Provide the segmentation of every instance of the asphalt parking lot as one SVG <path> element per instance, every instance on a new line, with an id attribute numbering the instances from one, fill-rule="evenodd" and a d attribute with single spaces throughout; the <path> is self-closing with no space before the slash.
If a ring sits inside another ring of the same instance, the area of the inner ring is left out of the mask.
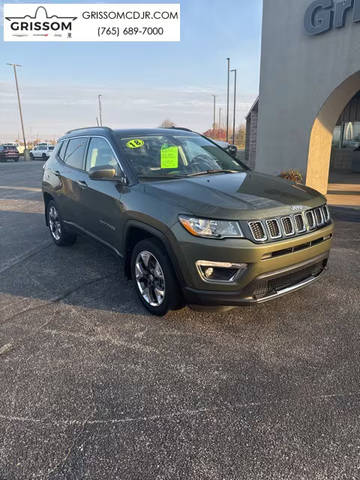
<path id="1" fill-rule="evenodd" d="M 42 162 L 0 164 L 0 480 L 25 479 L 160 480 L 191 479 L 201 480 L 274 479 L 359 479 L 360 469 L 360 210 L 335 210 L 336 234 L 329 269 L 323 279 L 309 288 L 267 304 L 235 310 L 221 314 L 198 313 L 186 308 L 162 318 L 150 317 L 137 299 L 130 283 L 123 278 L 121 265 L 111 252 L 91 240 L 81 237 L 73 247 L 60 249 L 53 244 L 44 223 L 40 185 Z"/>

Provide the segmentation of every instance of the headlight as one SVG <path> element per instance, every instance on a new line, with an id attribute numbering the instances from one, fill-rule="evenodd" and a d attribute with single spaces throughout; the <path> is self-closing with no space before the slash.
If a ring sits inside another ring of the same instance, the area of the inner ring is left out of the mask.
<path id="1" fill-rule="evenodd" d="M 233 237 L 238 238 L 242 238 L 244 237 L 239 224 L 237 221 L 230 221 L 207 219 L 203 219 L 181 215 L 179 216 L 179 220 L 183 227 L 190 233 L 195 236 L 209 238 L 214 238 L 219 239 Z"/>

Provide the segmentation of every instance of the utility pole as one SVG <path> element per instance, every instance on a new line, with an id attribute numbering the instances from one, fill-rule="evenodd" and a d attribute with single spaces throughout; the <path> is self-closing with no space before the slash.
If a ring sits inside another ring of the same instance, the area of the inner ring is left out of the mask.
<path id="1" fill-rule="evenodd" d="M 21 123 L 22 131 L 24 146 L 24 159 L 26 159 L 26 152 L 27 148 L 26 141 L 24 125 L 22 111 L 20 95 L 19 90 L 16 67 L 21 67 L 21 65 L 17 64 L 8 63 L 6 64 L 13 67 L 17 94 L 19 111 Z"/>
<path id="2" fill-rule="evenodd" d="M 230 58 L 227 58 L 227 110 L 226 114 L 227 118 L 226 123 L 226 140 L 228 143 L 229 137 L 229 99 L 230 79 Z"/>
<path id="3" fill-rule="evenodd" d="M 221 131 L 221 119 L 222 109 L 220 106 L 219 111 L 219 122 L 218 127 Z"/>
<path id="4" fill-rule="evenodd" d="M 99 116 L 99 121 L 101 127 L 102 125 L 102 108 L 101 99 L 102 95 L 100 93 L 98 96 L 98 100 Z"/>
<path id="5" fill-rule="evenodd" d="M 231 72 L 234 72 L 234 102 L 233 121 L 233 142 L 231 143 L 235 144 L 235 137 L 236 119 L 236 104 L 237 86 L 237 69 L 232 69 Z"/>
<path id="6" fill-rule="evenodd" d="M 213 130 L 215 130 L 216 126 L 216 95 L 212 95 L 214 99 L 213 114 Z"/>

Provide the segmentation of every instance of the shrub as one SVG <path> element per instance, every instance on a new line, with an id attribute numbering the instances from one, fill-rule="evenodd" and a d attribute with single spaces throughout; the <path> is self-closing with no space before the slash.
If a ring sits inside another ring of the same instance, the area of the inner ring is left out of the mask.
<path id="1" fill-rule="evenodd" d="M 298 183 L 302 183 L 303 179 L 303 177 L 299 170 L 290 169 L 292 170 L 285 171 L 280 174 L 280 177 L 284 179 Z"/>

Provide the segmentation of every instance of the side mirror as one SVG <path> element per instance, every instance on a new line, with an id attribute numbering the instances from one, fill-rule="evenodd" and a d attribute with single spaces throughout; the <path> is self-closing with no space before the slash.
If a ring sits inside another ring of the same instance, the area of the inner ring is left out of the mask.
<path id="1" fill-rule="evenodd" d="M 237 145 L 229 145 L 226 149 L 227 153 L 229 153 L 232 157 L 236 158 L 237 154 L 237 150 L 238 150 L 236 146 Z"/>
<path id="2" fill-rule="evenodd" d="M 108 165 L 103 165 L 105 166 L 94 167 L 90 169 L 89 174 L 90 179 L 95 180 L 109 180 L 113 179 L 116 175 L 116 171 L 115 170 L 112 166 Z"/>

